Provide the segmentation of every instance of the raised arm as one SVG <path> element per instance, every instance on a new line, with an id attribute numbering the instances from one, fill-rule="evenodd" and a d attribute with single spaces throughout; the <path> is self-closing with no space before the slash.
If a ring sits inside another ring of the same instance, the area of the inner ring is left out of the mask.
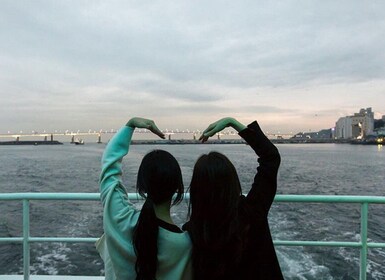
<path id="1" fill-rule="evenodd" d="M 258 161 L 259 163 L 252 187 L 247 196 L 247 202 L 253 210 L 254 213 L 257 212 L 263 215 L 267 216 L 269 210 L 274 199 L 277 187 L 277 174 L 280 163 L 280 156 L 278 150 L 264 134 L 256 121 L 250 124 L 246 127 L 234 118 L 228 117 L 219 120 L 209 125 L 200 138 L 203 142 L 207 141 L 209 137 L 213 136 L 227 127 L 231 127 L 238 131 L 239 135 L 246 141 L 255 152 L 259 158 Z"/>
<path id="2" fill-rule="evenodd" d="M 259 158 L 258 159 L 259 166 L 257 168 L 257 172 L 254 178 L 254 181 L 246 199 L 249 205 L 256 211 L 262 215 L 267 216 L 270 208 L 275 196 L 277 188 L 277 175 L 280 162 L 280 155 L 278 150 L 264 134 L 255 120 L 253 123 L 249 124 L 247 128 L 241 131 L 239 134 L 245 140 L 255 152 Z"/>
<path id="3" fill-rule="evenodd" d="M 122 183 L 122 174 L 121 165 L 122 159 L 128 152 L 132 136 L 135 128 L 144 128 L 148 129 L 163 139 L 165 137 L 156 126 L 154 122 L 150 120 L 141 118 L 132 118 L 127 124 L 120 129 L 109 142 L 105 149 L 102 158 L 102 170 L 100 178 L 100 186 L 101 198 L 103 205 L 103 226 L 105 234 L 105 238 L 98 243 L 98 250 L 102 255 L 104 260 L 114 267 L 115 272 L 119 271 L 120 275 L 116 275 L 116 279 L 130 279 L 132 272 L 127 269 L 127 260 L 133 257 L 126 248 L 132 247 L 132 231 L 126 229 L 135 226 L 136 222 L 135 215 L 136 211 L 131 205 L 127 197 L 127 193 Z"/>
<path id="4" fill-rule="evenodd" d="M 122 173 L 121 166 L 122 159 L 128 152 L 133 132 L 135 128 L 145 128 L 162 138 L 164 138 L 164 134 L 160 131 L 152 120 L 136 117 L 129 120 L 126 125 L 122 127 L 110 141 L 106 147 L 102 157 L 102 169 L 100 177 L 100 185 L 101 199 L 104 205 L 110 190 L 116 186 L 121 184 L 121 177 Z"/>

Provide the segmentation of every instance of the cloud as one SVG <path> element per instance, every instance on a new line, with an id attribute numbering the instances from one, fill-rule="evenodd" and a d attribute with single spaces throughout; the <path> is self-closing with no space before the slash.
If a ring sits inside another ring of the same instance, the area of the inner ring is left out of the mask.
<path id="1" fill-rule="evenodd" d="M 56 125 L 91 127 L 95 120 L 99 126 L 111 126 L 126 114 L 138 114 L 158 117 L 165 123 L 178 121 L 175 117 L 191 126 L 224 114 L 234 114 L 243 120 L 261 114 L 264 121 L 272 125 L 289 120 L 287 126 L 299 127 L 317 110 L 320 121 L 316 126 L 328 125 L 332 121 L 318 112 L 330 110 L 338 114 L 370 106 L 385 113 L 385 94 L 383 88 L 385 73 L 385 44 L 382 34 L 385 29 L 385 6 L 381 0 L 362 3 L 347 1 L 287 1 L 283 2 L 255 1 L 195 1 L 177 2 L 155 1 L 42 1 L 2 1 L 0 5 L 0 105 L 0 132 L 10 127 L 39 126 Z"/>

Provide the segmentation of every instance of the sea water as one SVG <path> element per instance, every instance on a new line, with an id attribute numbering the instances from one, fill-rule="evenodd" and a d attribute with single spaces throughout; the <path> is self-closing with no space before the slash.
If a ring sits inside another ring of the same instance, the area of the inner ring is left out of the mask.
<path id="1" fill-rule="evenodd" d="M 380 146 L 362 146 L 343 144 L 277 144 L 282 159 L 278 180 L 278 194 L 329 195 L 385 195 L 385 149 Z M 0 192 L 98 192 L 98 182 L 100 170 L 100 159 L 106 144 L 87 143 L 81 146 L 66 144 L 58 146 L 0 146 Z M 274 203 L 269 214 L 269 220 L 273 239 L 286 240 L 349 241 L 356 242 L 360 240 L 360 205 L 350 204 Z M 31 201 L 30 209 L 31 225 L 31 236 L 58 237 L 99 237 L 102 233 L 102 208 L 99 201 Z M 285 279 L 358 279 L 359 271 L 359 249 L 349 248 L 303 247 L 288 247 L 278 246 L 276 250 Z M 211 150 L 215 150 L 226 154 L 236 166 L 244 192 L 249 190 L 258 165 L 256 156 L 248 145 L 131 145 L 129 154 L 123 161 L 123 179 L 128 192 L 135 192 L 136 173 L 143 155 L 153 149 L 164 149 L 172 153 L 180 163 L 186 188 L 189 184 L 193 166 L 198 156 Z M 31 274 L 89 275 L 103 275 L 103 264 L 95 249 L 93 244 L 75 243 L 31 243 Z M 22 206 L 20 201 L 0 201 L 0 237 L 22 236 Z M 22 274 L 22 244 L 0 244 L 0 274 Z M 369 210 L 369 242 L 385 242 L 385 205 L 370 205 Z M 385 249 L 369 249 L 368 262 L 368 279 L 385 279 Z M 182 224 L 186 221 L 188 203 L 184 202 L 173 210 L 173 217 L 177 224 Z"/>

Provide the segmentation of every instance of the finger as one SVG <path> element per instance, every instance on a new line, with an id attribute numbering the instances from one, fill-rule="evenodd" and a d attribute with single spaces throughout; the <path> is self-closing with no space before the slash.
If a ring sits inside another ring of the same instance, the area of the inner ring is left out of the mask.
<path id="1" fill-rule="evenodd" d="M 151 133 L 152 132 L 158 136 L 163 139 L 165 139 L 165 135 L 158 129 L 151 129 Z"/>
<path id="2" fill-rule="evenodd" d="M 209 136 L 209 132 L 203 132 L 199 139 L 200 140 L 201 140 L 206 137 L 207 139 Z"/>
<path id="3" fill-rule="evenodd" d="M 217 133 L 217 131 L 214 127 L 214 129 L 208 131 L 203 134 L 204 136 L 209 138 L 210 137 L 211 137 Z"/>
<path id="4" fill-rule="evenodd" d="M 211 130 L 215 127 L 215 126 L 214 122 L 213 124 L 211 124 L 203 131 L 203 135 L 204 134 Z"/>
<path id="5" fill-rule="evenodd" d="M 210 137 L 203 137 L 202 139 L 202 143 L 205 143 L 208 139 Z"/>
<path id="6" fill-rule="evenodd" d="M 215 136 L 216 130 L 214 129 L 209 131 L 208 131 L 202 134 L 199 140 L 202 140 L 202 142 L 206 142 L 208 139 L 209 138 L 213 136 L 214 134 Z"/>
<path id="7" fill-rule="evenodd" d="M 159 136 L 160 138 L 165 139 L 165 136 L 156 125 L 155 123 L 152 123 L 150 130 L 155 134 Z"/>
<path id="8" fill-rule="evenodd" d="M 212 133 L 212 129 L 207 129 L 201 134 L 204 136 L 209 136 L 210 137 Z"/>
<path id="9" fill-rule="evenodd" d="M 204 135 L 201 135 L 200 139 L 199 137 L 199 141 L 201 141 L 203 143 L 207 141 L 209 137 Z"/>

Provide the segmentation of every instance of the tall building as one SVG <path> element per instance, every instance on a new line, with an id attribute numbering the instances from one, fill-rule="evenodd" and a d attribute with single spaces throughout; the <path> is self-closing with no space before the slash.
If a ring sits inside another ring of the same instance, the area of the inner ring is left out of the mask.
<path id="1" fill-rule="evenodd" d="M 374 126 L 374 113 L 370 107 L 366 109 L 361 109 L 358 113 L 354 113 L 354 115 L 341 118 L 336 122 L 336 130 L 335 132 L 336 138 L 349 139 L 351 138 L 356 139 L 362 139 L 368 135 L 373 134 Z"/>
<path id="2" fill-rule="evenodd" d="M 337 121 L 335 131 L 335 137 L 338 139 L 345 139 L 352 138 L 352 121 L 350 117 L 348 116 L 346 117 L 342 117 Z"/>

